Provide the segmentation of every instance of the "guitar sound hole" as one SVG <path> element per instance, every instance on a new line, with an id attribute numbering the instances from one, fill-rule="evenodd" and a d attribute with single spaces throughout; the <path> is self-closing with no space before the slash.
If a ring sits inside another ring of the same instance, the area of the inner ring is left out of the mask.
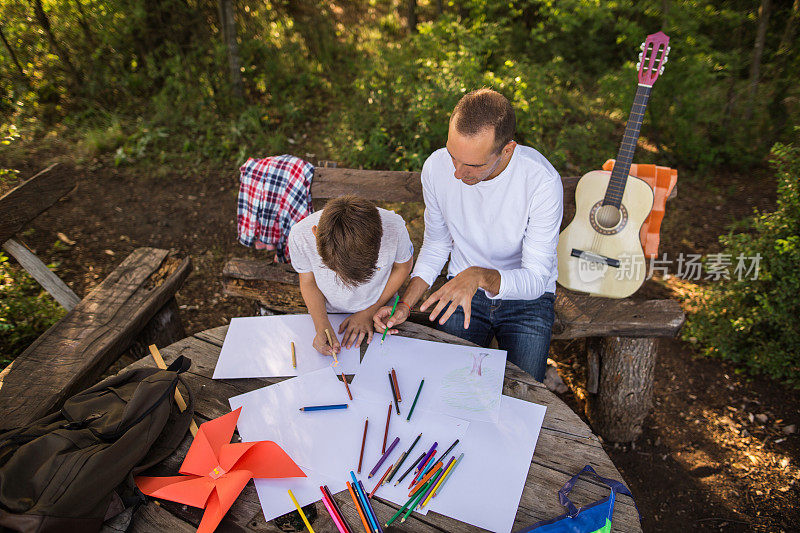
<path id="1" fill-rule="evenodd" d="M 590 212 L 589 218 L 592 228 L 597 232 L 603 235 L 613 235 L 622 231 L 626 226 L 628 219 L 628 213 L 623 203 L 618 208 L 611 205 L 602 205 L 602 200 L 594 204 Z"/>
<path id="2" fill-rule="evenodd" d="M 597 222 L 603 229 L 611 229 L 618 225 L 621 219 L 621 212 L 616 207 L 609 205 L 602 206 L 597 212 L 596 217 Z"/>

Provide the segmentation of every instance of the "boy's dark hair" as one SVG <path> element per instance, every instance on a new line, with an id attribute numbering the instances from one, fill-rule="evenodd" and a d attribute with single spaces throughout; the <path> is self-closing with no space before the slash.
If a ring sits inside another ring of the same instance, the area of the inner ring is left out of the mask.
<path id="1" fill-rule="evenodd" d="M 353 287 L 369 281 L 375 273 L 382 236 L 382 222 L 377 207 L 370 201 L 354 195 L 346 195 L 329 201 L 325 206 L 317 226 L 316 240 L 318 252 L 324 264 L 336 273 L 345 285 Z"/>
<path id="2" fill-rule="evenodd" d="M 494 132 L 494 153 L 498 154 L 504 146 L 512 140 L 516 132 L 516 120 L 514 110 L 507 98 L 501 94 L 489 88 L 483 88 L 471 92 L 463 96 L 455 107 L 450 120 L 455 120 L 456 129 L 459 133 L 469 136 L 475 135 L 487 128 L 491 128 Z"/>

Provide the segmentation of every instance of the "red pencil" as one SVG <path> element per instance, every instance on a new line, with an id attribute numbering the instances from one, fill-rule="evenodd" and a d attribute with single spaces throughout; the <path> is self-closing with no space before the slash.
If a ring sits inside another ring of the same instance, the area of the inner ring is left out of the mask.
<path id="1" fill-rule="evenodd" d="M 392 406 L 390 402 L 388 410 L 384 436 L 382 448 L 382 452 L 380 453 L 384 454 L 386 450 L 386 445 L 387 441 L 389 424 L 391 416 L 392 410 Z"/>
<path id="2" fill-rule="evenodd" d="M 394 465 L 390 465 L 386 472 L 384 474 L 380 479 L 368 496 L 371 499 L 378 488 L 382 485 L 388 474 L 392 469 Z"/>
<path id="3" fill-rule="evenodd" d="M 394 368 L 392 368 L 391 371 L 392 378 L 394 387 L 397 397 L 397 401 L 400 402 L 402 401 L 400 390 L 398 385 L 396 373 Z"/>
<path id="4" fill-rule="evenodd" d="M 363 456 L 368 424 L 368 417 L 365 421 L 364 432 L 363 432 L 361 448 L 358 466 L 357 473 L 360 474 L 363 460 Z"/>

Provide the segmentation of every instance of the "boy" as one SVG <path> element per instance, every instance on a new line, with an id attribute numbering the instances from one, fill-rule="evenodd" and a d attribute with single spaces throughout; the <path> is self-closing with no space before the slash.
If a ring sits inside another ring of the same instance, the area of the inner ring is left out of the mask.
<path id="1" fill-rule="evenodd" d="M 393 212 L 378 208 L 372 202 L 356 196 L 343 196 L 328 202 L 323 210 L 313 213 L 292 227 L 288 243 L 292 266 L 299 273 L 301 293 L 314 323 L 316 335 L 313 341 L 314 348 L 321 353 L 331 355 L 340 351 L 341 346 L 328 317 L 328 312 L 352 313 L 343 323 L 338 332 L 342 337 L 342 344 L 348 348 L 360 345 L 365 336 L 370 343 L 373 333 L 373 315 L 395 295 L 412 270 L 413 247 L 403 218 Z M 325 332 L 326 328 L 331 334 L 333 346 L 329 345 Z"/>

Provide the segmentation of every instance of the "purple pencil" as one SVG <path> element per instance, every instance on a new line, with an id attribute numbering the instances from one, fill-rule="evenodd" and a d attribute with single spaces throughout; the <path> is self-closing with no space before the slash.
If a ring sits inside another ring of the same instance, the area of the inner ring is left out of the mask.
<path id="1" fill-rule="evenodd" d="M 433 491 L 437 484 L 439 478 L 444 475 L 447 470 L 453 462 L 455 460 L 455 456 L 452 456 L 447 464 L 441 470 L 436 476 L 436 478 L 420 501 L 420 507 L 422 507 L 426 501 L 428 497 Z"/>
<path id="2" fill-rule="evenodd" d="M 399 442 L 399 437 L 395 437 L 395 438 L 391 445 L 387 448 L 385 453 L 381 457 L 378 462 L 371 471 L 368 476 L 368 479 L 372 477 L 378 470 L 388 456 L 390 455 L 394 448 Z"/>
<path id="3" fill-rule="evenodd" d="M 418 463 L 418 466 L 416 470 L 415 469 L 415 474 L 419 472 L 425 465 L 436 448 L 438 444 L 438 442 L 434 442 L 433 444 L 423 459 L 423 460 Z"/>
<path id="4" fill-rule="evenodd" d="M 376 521 L 376 525 L 378 526 L 378 532 L 383 533 L 383 530 L 380 524 L 380 520 L 378 520 L 374 510 L 369 499 L 370 498 L 366 498 L 366 492 L 361 481 L 358 479 L 358 483 L 365 497 L 366 504 L 369 508 L 369 510 L 372 514 Z"/>

